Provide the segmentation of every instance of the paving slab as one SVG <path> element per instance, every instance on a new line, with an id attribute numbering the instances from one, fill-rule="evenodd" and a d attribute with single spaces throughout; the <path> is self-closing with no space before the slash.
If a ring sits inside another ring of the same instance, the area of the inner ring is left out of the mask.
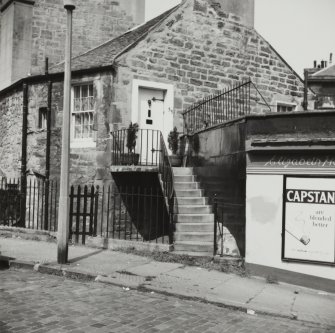
<path id="1" fill-rule="evenodd" d="M 184 266 L 182 264 L 170 263 L 165 263 L 153 261 L 150 262 L 142 264 L 144 265 L 128 268 L 127 267 L 127 271 L 137 275 L 144 276 L 151 276 L 155 277 L 159 275 L 168 273 Z"/>
<path id="2" fill-rule="evenodd" d="M 230 279 L 224 282 L 210 291 L 208 296 L 208 300 L 215 300 L 224 302 L 228 302 L 231 304 L 235 304 L 241 306 L 247 305 L 249 301 L 262 291 L 265 287 L 265 283 L 261 280 L 246 278 L 242 278 L 235 275 L 234 279 Z"/>
<path id="3" fill-rule="evenodd" d="M 316 291 L 305 290 L 297 295 L 297 296 L 292 309 L 298 315 L 298 319 L 303 320 L 315 322 L 324 322 L 330 325 L 335 325 L 335 294 L 320 293 Z M 334 330 L 335 333 L 335 327 Z"/>
<path id="4" fill-rule="evenodd" d="M 221 283 L 229 280 L 236 276 L 232 274 L 225 273 L 212 270 L 210 272 L 209 270 L 198 267 L 186 266 L 182 266 L 184 267 L 169 272 L 167 273 L 168 275 L 186 279 L 200 282 L 218 284 L 216 283 Z"/>
<path id="5" fill-rule="evenodd" d="M 293 311 L 293 307 L 297 294 L 295 294 L 295 288 L 286 288 L 278 285 L 272 284 L 265 284 L 264 288 L 262 289 L 260 293 L 256 294 L 254 298 L 250 299 L 248 303 L 251 309 L 256 309 L 260 311 L 268 311 L 275 312 L 281 315 L 292 316 L 292 319 L 295 315 L 295 312 Z"/>
<path id="6" fill-rule="evenodd" d="M 325 323 L 335 328 L 335 294 L 325 293 L 310 289 L 286 284 L 268 284 L 265 279 L 246 278 L 231 274 L 173 263 L 167 263 L 155 262 L 149 258 L 107 250 L 95 249 L 79 246 L 69 246 L 69 253 L 70 264 L 66 265 L 58 265 L 56 261 L 57 247 L 54 243 L 0 237 L 0 251 L 2 256 L 12 257 L 16 259 L 15 263 L 20 267 L 20 259 L 23 267 L 32 269 L 35 264 L 38 271 L 48 273 L 68 276 L 118 285 L 126 290 L 146 288 L 150 292 L 170 294 L 182 297 L 194 298 L 213 303 L 240 308 L 245 310 L 250 309 L 275 315 L 292 317 L 295 313 L 296 318 L 310 322 Z M 24 285 L 22 290 L 16 290 L 16 292 L 33 292 L 30 285 Z"/>

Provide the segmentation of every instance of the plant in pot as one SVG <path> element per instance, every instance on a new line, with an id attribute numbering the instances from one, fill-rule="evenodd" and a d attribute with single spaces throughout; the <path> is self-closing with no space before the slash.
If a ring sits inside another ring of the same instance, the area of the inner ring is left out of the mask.
<path id="1" fill-rule="evenodd" d="M 179 146 L 179 134 L 176 127 L 173 127 L 175 128 L 171 131 L 170 132 L 168 136 L 168 142 L 169 148 L 172 152 L 172 155 L 169 156 L 171 163 L 172 166 L 181 166 L 181 156 L 177 155 L 178 150 Z"/>
<path id="2" fill-rule="evenodd" d="M 138 165 L 139 159 L 139 154 L 136 154 L 135 151 L 137 137 L 137 133 L 139 129 L 139 127 L 137 123 L 132 124 L 134 123 L 131 122 L 127 130 L 127 137 L 126 146 L 128 150 L 128 155 L 124 156 L 124 164 L 131 165 Z"/>

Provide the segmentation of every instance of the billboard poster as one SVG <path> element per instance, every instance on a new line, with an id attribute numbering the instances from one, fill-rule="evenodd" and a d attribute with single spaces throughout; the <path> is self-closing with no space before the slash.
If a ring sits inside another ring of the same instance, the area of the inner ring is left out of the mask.
<path id="1" fill-rule="evenodd" d="M 335 264 L 335 178 L 286 176 L 284 181 L 283 220 L 283 259 L 289 259 Z"/>

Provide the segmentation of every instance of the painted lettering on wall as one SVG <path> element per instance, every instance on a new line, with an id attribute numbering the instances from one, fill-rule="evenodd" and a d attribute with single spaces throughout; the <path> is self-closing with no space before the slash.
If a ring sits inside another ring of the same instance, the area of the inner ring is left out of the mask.
<path id="1" fill-rule="evenodd" d="M 292 190 L 286 190 L 286 202 L 311 203 L 309 204 L 335 204 L 335 191 L 329 191 L 307 190 L 296 190 L 290 189 Z"/>
<path id="2" fill-rule="evenodd" d="M 303 168 L 301 167 L 310 168 L 335 168 L 335 157 L 331 156 L 317 157 L 290 157 L 277 155 L 273 155 L 269 161 L 265 162 L 264 167 L 270 167 L 293 168 Z"/>

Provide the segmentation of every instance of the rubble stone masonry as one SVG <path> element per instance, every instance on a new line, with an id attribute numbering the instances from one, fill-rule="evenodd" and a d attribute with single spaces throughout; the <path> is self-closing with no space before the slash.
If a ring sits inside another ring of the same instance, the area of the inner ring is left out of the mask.
<path id="1" fill-rule="evenodd" d="M 134 19 L 123 8 L 119 1 L 93 0 L 75 0 L 76 8 L 73 13 L 73 56 L 80 54 L 104 42 L 120 35 L 135 25 Z M 66 22 L 66 13 L 63 7 L 63 0 L 37 0 L 33 8 L 32 45 L 33 43 L 32 64 L 32 74 L 39 73 L 44 65 L 44 59 L 47 55 L 50 59 L 50 64 L 54 64 L 58 63 L 64 59 L 64 50 Z"/>
<path id="2" fill-rule="evenodd" d="M 109 72 L 73 77 L 73 84 L 92 82 L 95 100 L 94 115 L 95 147 L 71 148 L 71 183 L 78 184 L 93 183 L 98 169 L 108 170 L 110 163 L 108 141 L 112 124 L 128 125 L 131 119 L 132 85 L 134 79 L 150 81 L 161 83 L 174 84 L 174 125 L 182 129 L 182 111 L 200 99 L 249 78 L 255 83 L 273 111 L 276 111 L 276 101 L 295 103 L 300 110 L 303 94 L 303 83 L 299 77 L 267 42 L 252 28 L 248 28 L 242 25 L 239 17 L 221 11 L 219 6 L 212 6 L 212 0 L 190 0 L 184 2 L 177 10 L 144 38 L 116 60 L 116 74 Z M 22 91 L 12 91 L 0 94 L 0 170 L 8 176 L 15 173 L 18 177 L 20 170 L 22 123 Z M 35 54 L 33 64 L 37 70 L 44 59 L 46 48 L 54 50 L 53 59 L 57 61 L 62 58 L 60 47 L 64 32 L 57 27 L 57 23 L 60 18 L 60 0 L 39 0 L 34 7 L 34 19 L 33 34 Z M 29 102 L 27 168 L 45 174 L 45 161 L 46 129 L 38 129 L 38 109 L 47 106 L 47 81 L 40 83 L 29 84 Z M 88 0 L 81 0 L 82 15 L 75 17 L 77 28 L 74 37 L 76 54 L 80 52 L 87 46 L 85 40 L 92 25 L 99 24 L 99 28 L 91 35 L 97 44 L 100 38 L 108 39 L 114 34 L 120 34 L 132 20 L 124 13 L 115 17 L 115 25 L 111 29 L 104 17 L 100 19 L 95 13 L 95 6 L 88 4 Z M 52 100 L 51 161 L 51 178 L 58 178 L 60 171 L 61 138 L 63 99 L 63 82 L 53 82 Z M 97 0 L 103 4 L 98 8 L 103 8 L 106 16 L 111 15 L 119 10 L 118 2 Z M 259 103 L 252 111 L 260 113 L 264 112 L 264 105 Z M 46 9 L 50 13 L 47 17 L 43 14 Z"/>
<path id="3" fill-rule="evenodd" d="M 22 90 L 17 90 L 3 96 L 0 100 L 0 113 L 1 117 L 0 122 L 0 173 L 5 175 L 8 177 L 20 177 L 21 155 L 22 127 Z"/>
<path id="4" fill-rule="evenodd" d="M 128 125 L 130 118 L 132 87 L 132 79 L 138 79 L 163 83 L 169 83 L 174 85 L 174 97 L 175 125 L 182 129 L 182 121 L 181 112 L 193 103 L 210 94 L 214 94 L 243 80 L 251 79 L 257 86 L 263 96 L 271 106 L 272 111 L 276 111 L 276 101 L 295 103 L 301 110 L 301 99 L 303 95 L 303 83 L 299 77 L 267 42 L 252 28 L 245 27 L 239 23 L 240 17 L 222 12 L 218 6 L 212 7 L 208 1 L 200 0 L 187 2 L 135 47 L 118 59 L 118 71 L 115 87 L 115 93 L 114 114 L 122 115 L 122 123 Z M 264 107 L 260 104 L 252 111 L 260 113 L 264 111 Z"/>

